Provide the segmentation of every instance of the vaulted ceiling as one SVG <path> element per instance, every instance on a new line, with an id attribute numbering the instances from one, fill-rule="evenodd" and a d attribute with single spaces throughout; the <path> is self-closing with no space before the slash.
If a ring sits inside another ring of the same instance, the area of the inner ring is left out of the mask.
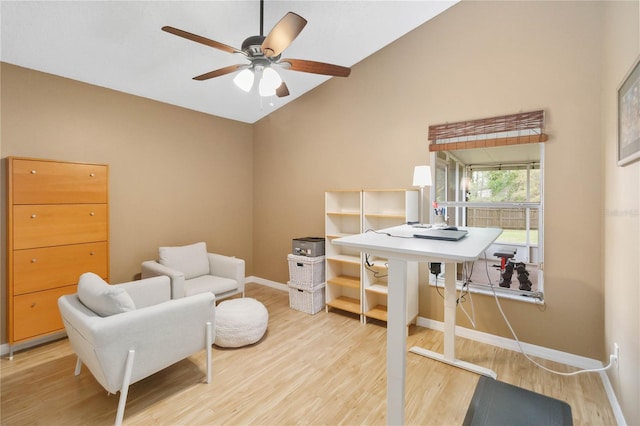
<path id="1" fill-rule="evenodd" d="M 204 81 L 195 81 L 193 77 L 228 65 L 248 63 L 241 55 L 228 53 L 161 31 L 161 27 L 168 25 L 238 48 L 247 37 L 260 34 L 260 4 L 259 0 L 243 1 L 3 1 L 1 5 L 1 61 L 242 122 L 253 123 L 316 87 L 332 77 L 288 70 L 279 71 L 289 88 L 290 96 L 261 98 L 257 93 L 245 93 L 233 84 L 234 73 Z M 458 1 L 376 1 L 372 0 L 344 1 L 321 1 L 307 0 L 287 1 L 267 0 L 264 4 L 264 35 L 288 12 L 292 11 L 304 17 L 309 23 L 286 50 L 283 57 L 325 62 L 350 67 L 452 6 Z"/>

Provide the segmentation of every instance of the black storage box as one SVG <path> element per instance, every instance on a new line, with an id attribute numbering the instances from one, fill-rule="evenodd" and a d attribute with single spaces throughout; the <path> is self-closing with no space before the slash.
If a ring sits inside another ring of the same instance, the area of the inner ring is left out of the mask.
<path id="1" fill-rule="evenodd" d="M 292 241 L 292 254 L 300 256 L 314 257 L 323 256 L 325 255 L 325 239 L 320 237 L 302 237 L 298 238 L 294 238 Z"/>

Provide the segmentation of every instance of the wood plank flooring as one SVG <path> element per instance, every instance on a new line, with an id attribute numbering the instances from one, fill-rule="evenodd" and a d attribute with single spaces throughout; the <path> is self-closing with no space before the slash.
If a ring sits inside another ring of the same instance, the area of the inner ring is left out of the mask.
<path id="1" fill-rule="evenodd" d="M 290 309 L 288 305 L 288 293 L 255 284 L 248 284 L 247 295 L 264 302 L 270 314 L 267 334 L 258 344 L 236 349 L 213 348 L 213 383 L 206 385 L 203 351 L 131 386 L 124 418 L 124 425 L 289 425 L 343 424 L 382 425 L 386 423 L 386 329 L 383 323 L 362 325 L 353 317 L 324 310 L 313 316 Z M 113 425 L 119 395 L 108 395 L 85 367 L 80 376 L 74 376 L 75 357 L 66 339 L 16 353 L 13 360 L 0 359 L 0 424 L 5 425 Z M 493 369 L 500 380 L 568 402 L 572 406 L 574 425 L 615 425 L 615 420 L 598 373 L 592 373 L 569 377 L 557 376 L 537 368 L 518 353 L 457 337 L 456 349 L 458 358 Z M 406 422 L 411 425 L 461 425 L 478 380 L 478 375 L 435 361 L 407 353 Z M 412 325 L 408 338 L 408 347 L 416 345 L 439 352 L 443 350 L 442 333 Z M 564 371 L 573 371 L 572 367 L 541 360 L 545 366 Z"/>

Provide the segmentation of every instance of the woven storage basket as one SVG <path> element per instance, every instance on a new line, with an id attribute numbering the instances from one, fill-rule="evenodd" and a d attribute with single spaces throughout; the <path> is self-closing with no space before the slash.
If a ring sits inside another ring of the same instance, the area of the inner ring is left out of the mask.
<path id="1" fill-rule="evenodd" d="M 325 256 L 311 257 L 301 256 L 290 254 L 289 253 L 288 258 L 290 277 L 290 285 L 302 290 L 313 290 L 323 285 L 325 278 L 324 264 Z"/>
<path id="2" fill-rule="evenodd" d="M 314 290 L 306 290 L 289 286 L 289 296 L 290 308 L 310 314 L 315 314 L 324 308 L 325 304 L 325 291 L 323 286 Z"/>

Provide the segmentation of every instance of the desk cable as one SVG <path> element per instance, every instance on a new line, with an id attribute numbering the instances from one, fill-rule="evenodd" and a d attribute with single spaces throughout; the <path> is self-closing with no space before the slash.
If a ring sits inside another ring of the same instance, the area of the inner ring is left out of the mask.
<path id="1" fill-rule="evenodd" d="M 471 261 L 471 272 L 469 269 L 468 262 L 463 262 L 463 275 L 465 279 L 463 283 L 460 295 L 456 300 L 456 303 L 461 309 L 470 322 L 474 329 L 476 328 L 475 315 L 475 309 L 473 301 L 472 294 L 469 290 L 470 277 L 472 272 L 473 263 Z M 440 273 L 440 263 L 432 263 L 428 265 L 430 271 L 435 277 L 435 287 L 437 292 L 444 301 L 444 297 L 438 286 L 438 276 Z M 464 307 L 466 300 L 467 294 L 471 303 L 471 316 Z"/>
<path id="2" fill-rule="evenodd" d="M 410 236 L 408 235 L 396 235 L 390 234 L 392 233 L 378 231 L 371 228 L 370 228 L 366 230 L 365 229 L 365 233 L 371 232 L 376 234 L 383 235 L 394 238 L 412 239 L 416 238 L 412 235 Z"/>
<path id="3" fill-rule="evenodd" d="M 584 373 L 605 371 L 611 368 L 614 364 L 615 355 L 610 355 L 609 363 L 604 367 L 592 369 L 585 369 L 567 373 L 554 370 L 546 367 L 537 362 L 527 354 L 522 345 L 506 315 L 503 310 L 489 274 L 487 257 L 485 252 L 484 256 L 485 264 L 485 268 L 489 284 L 498 308 L 521 352 L 528 360 L 537 366 L 548 372 L 563 376 L 571 376 Z M 466 292 L 461 295 L 457 300 L 457 304 L 460 305 L 462 310 L 475 328 L 475 322 L 468 314 L 462 305 L 465 295 L 469 294 L 471 300 L 473 317 L 475 320 L 475 315 L 474 306 L 471 294 L 468 288 L 469 277 L 468 276 L 463 289 L 466 287 Z M 376 231 L 372 229 L 369 229 L 364 232 L 372 232 L 398 238 L 413 238 L 413 237 L 394 235 L 389 233 Z M 435 279 L 436 289 L 440 295 L 444 298 L 437 285 L 437 274 L 435 274 Z"/>
<path id="4" fill-rule="evenodd" d="M 466 292 L 462 292 L 460 296 L 457 301 L 462 311 L 467 317 L 475 330 L 476 327 L 475 316 L 475 311 L 472 294 L 469 290 L 469 284 L 471 281 L 471 276 L 473 267 L 473 263 L 471 263 L 471 268 L 468 267 L 469 262 L 463 262 L 463 275 L 465 279 L 463 286 L 463 290 L 466 289 Z M 467 293 L 471 303 L 471 317 L 467 312 L 464 307 L 464 303 Z"/>
<path id="5" fill-rule="evenodd" d="M 492 291 L 498 308 L 504 320 L 512 334 L 522 354 L 531 362 L 537 366 L 548 372 L 563 376 L 571 376 L 583 373 L 606 371 L 613 366 L 615 355 L 610 355 L 609 364 L 600 368 L 579 370 L 572 372 L 560 372 L 546 367 L 537 362 L 526 353 L 512 326 L 503 310 L 496 292 L 494 288 L 494 285 L 489 275 L 487 258 L 486 257 L 486 252 L 484 256 L 485 261 L 485 265 L 488 281 L 489 279 L 489 286 Z"/>

